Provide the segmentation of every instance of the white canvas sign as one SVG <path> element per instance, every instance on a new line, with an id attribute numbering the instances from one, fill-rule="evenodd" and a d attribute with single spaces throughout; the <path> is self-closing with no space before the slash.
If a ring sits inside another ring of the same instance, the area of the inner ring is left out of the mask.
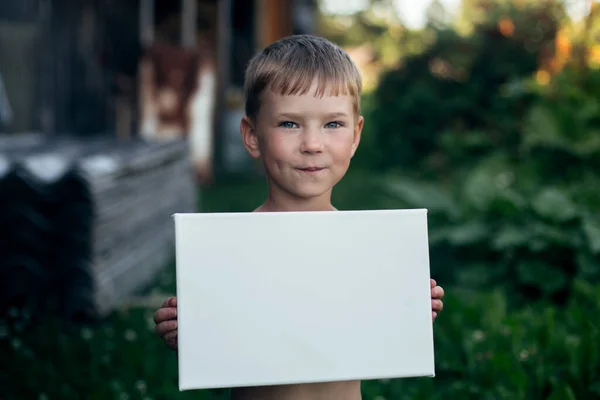
<path id="1" fill-rule="evenodd" d="M 427 223 L 427 210 L 387 210 L 371 211 L 196 214 L 175 214 L 180 390 L 365 379 L 434 376 L 434 359 Z"/>

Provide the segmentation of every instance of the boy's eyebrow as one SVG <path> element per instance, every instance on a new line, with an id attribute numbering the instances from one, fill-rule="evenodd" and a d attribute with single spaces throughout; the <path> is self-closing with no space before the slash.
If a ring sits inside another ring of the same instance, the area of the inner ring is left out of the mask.
<path id="1" fill-rule="evenodd" d="M 277 115 L 280 118 L 299 119 L 303 117 L 303 115 L 302 114 L 290 113 L 281 113 Z M 332 112 L 334 113 L 330 113 L 323 115 L 327 118 L 331 118 L 348 117 L 348 114 L 344 112 Z"/>

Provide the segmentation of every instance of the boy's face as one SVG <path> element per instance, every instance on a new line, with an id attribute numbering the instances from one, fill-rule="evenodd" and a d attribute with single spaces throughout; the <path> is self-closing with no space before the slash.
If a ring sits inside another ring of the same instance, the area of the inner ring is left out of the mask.
<path id="1" fill-rule="evenodd" d="M 296 199 L 313 199 L 324 195 L 329 196 L 334 185 L 338 183 L 345 174 L 359 144 L 364 118 L 355 115 L 352 97 L 347 95 L 315 97 L 316 84 L 307 94 L 285 96 L 269 91 L 262 94 L 260 110 L 254 121 L 246 117 L 242 121 L 241 127 L 244 143 L 251 156 L 262 159 L 272 191 L 277 190 Z"/>

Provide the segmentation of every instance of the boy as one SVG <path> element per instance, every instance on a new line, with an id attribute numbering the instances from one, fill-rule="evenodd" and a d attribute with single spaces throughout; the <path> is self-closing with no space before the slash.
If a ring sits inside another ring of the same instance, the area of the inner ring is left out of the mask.
<path id="1" fill-rule="evenodd" d="M 246 114 L 241 122 L 241 133 L 244 144 L 251 156 L 261 160 L 265 168 L 269 189 L 267 199 L 254 212 L 307 211 L 336 211 L 331 202 L 332 189 L 344 176 L 359 144 L 364 119 L 360 114 L 361 77 L 356 67 L 345 51 L 325 39 L 304 35 L 296 35 L 273 43 L 252 59 L 247 69 L 245 86 L 246 100 Z M 305 400 L 321 399 L 336 400 L 361 400 L 360 381 L 317 383 L 233 389 L 234 400 Z M 176 298 L 169 298 L 155 314 L 156 332 L 173 349 L 177 349 L 177 321 Z M 434 320 L 443 307 L 444 290 L 431 279 L 432 297 L 432 316 Z"/>

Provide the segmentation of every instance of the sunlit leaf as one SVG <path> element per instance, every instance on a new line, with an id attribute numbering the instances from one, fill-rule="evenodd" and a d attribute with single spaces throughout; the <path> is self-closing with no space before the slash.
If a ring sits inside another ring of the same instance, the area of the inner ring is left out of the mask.
<path id="1" fill-rule="evenodd" d="M 596 217 L 588 216 L 584 218 L 582 224 L 584 232 L 588 241 L 591 251 L 596 254 L 600 253 L 600 219 Z"/>
<path id="2" fill-rule="evenodd" d="M 506 226 L 500 229 L 497 234 L 493 237 L 492 242 L 492 246 L 497 250 L 504 250 L 524 245 L 528 243 L 530 234 L 527 230 L 522 227 L 510 225 L 511 226 Z"/>
<path id="3" fill-rule="evenodd" d="M 557 188 L 547 188 L 540 191 L 533 199 L 532 204 L 533 209 L 541 216 L 553 221 L 564 222 L 576 217 L 578 214 L 578 209 L 566 193 Z"/>

